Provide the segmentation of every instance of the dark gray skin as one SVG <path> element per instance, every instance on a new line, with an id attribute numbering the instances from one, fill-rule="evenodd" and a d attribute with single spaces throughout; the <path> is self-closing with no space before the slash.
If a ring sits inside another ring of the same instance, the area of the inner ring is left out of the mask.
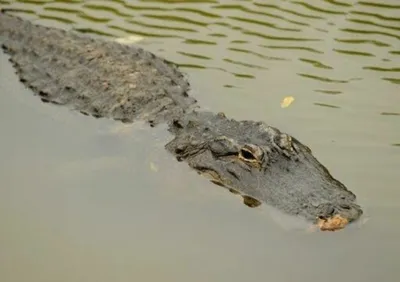
<path id="1" fill-rule="evenodd" d="M 237 121 L 226 117 L 222 114 L 216 114 L 205 112 L 193 112 L 171 125 L 170 131 L 177 136 L 165 146 L 169 151 L 177 156 L 178 160 L 185 161 L 195 170 L 210 177 L 215 183 L 241 194 L 247 203 L 252 206 L 262 202 L 272 205 L 289 214 L 298 215 L 312 221 L 321 218 L 327 218 L 337 215 L 346 218 L 350 222 L 359 218 L 363 211 L 354 203 L 356 196 L 341 183 L 332 177 L 326 168 L 312 155 L 311 150 L 296 139 L 262 122 L 248 121 Z"/>
<path id="2" fill-rule="evenodd" d="M 64 30 L 35 25 L 28 21 L 0 12 L 0 36 L 3 37 L 2 44 L 3 50 L 11 56 L 10 60 L 13 64 L 21 81 L 45 102 L 63 105 L 87 115 L 91 115 L 97 118 L 105 117 L 126 122 L 132 122 L 136 120 L 145 120 L 155 125 L 181 115 L 186 111 L 195 107 L 196 100 L 188 96 L 189 84 L 182 73 L 178 71 L 176 67 L 151 53 L 136 47 L 123 45 L 115 42 L 95 39 L 84 36 L 74 32 L 68 32 Z"/>
<path id="3" fill-rule="evenodd" d="M 340 182 L 332 177 L 326 168 L 312 155 L 311 150 L 296 139 L 262 122 L 232 120 L 221 113 L 217 114 L 199 111 L 195 99 L 188 96 L 189 84 L 182 73 L 173 65 L 149 52 L 133 46 L 126 46 L 113 42 L 85 37 L 74 32 L 40 26 L 11 15 L 0 13 L 0 35 L 3 39 L 2 49 L 8 54 L 20 80 L 45 102 L 64 105 L 87 115 L 111 118 L 125 122 L 133 122 L 137 120 L 145 120 L 153 126 L 159 123 L 169 123 L 169 131 L 176 137 L 166 145 L 166 149 L 176 156 L 178 160 L 187 162 L 191 168 L 208 177 L 215 183 L 243 196 L 245 204 L 252 207 L 267 203 L 291 215 L 296 215 L 318 224 L 322 230 L 334 230 L 343 228 L 347 223 L 357 220 L 362 214 L 362 210 L 355 202 L 356 196 Z"/>

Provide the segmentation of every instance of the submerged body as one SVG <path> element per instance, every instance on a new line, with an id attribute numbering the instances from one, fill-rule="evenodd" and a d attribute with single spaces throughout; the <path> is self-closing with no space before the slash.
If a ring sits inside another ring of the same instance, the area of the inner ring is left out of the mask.
<path id="1" fill-rule="evenodd" d="M 2 49 L 11 56 L 10 60 L 16 69 L 21 81 L 45 102 L 64 105 L 88 115 L 111 118 L 125 122 L 133 122 L 137 120 L 146 120 L 152 125 L 160 123 L 168 123 L 170 132 L 176 137 L 166 145 L 167 150 L 198 172 L 210 178 L 215 183 L 243 196 L 244 202 L 250 206 L 256 206 L 262 203 L 267 203 L 289 214 L 303 217 L 318 224 L 321 230 L 334 230 L 343 228 L 346 224 L 359 218 L 363 212 L 355 202 L 356 197 L 340 182 L 332 177 L 328 171 L 312 154 L 310 149 L 294 138 L 262 122 L 248 121 L 238 121 L 228 118 L 223 114 L 198 111 L 196 100 L 188 96 L 189 84 L 182 73 L 173 65 L 147 51 L 113 42 L 88 38 L 73 32 L 40 26 L 10 15 L 0 13 L 0 35 L 4 40 Z"/>

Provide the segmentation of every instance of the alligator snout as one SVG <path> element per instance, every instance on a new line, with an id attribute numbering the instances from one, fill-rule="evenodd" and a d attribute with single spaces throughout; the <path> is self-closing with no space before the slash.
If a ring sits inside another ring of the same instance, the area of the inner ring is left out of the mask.
<path id="1" fill-rule="evenodd" d="M 363 212 L 360 206 L 354 203 L 341 203 L 336 205 L 332 204 L 323 204 L 319 206 L 320 212 L 319 210 L 319 215 L 317 219 L 317 226 L 323 231 L 333 231 L 337 230 L 342 229 L 349 223 L 356 220 L 361 216 Z"/>

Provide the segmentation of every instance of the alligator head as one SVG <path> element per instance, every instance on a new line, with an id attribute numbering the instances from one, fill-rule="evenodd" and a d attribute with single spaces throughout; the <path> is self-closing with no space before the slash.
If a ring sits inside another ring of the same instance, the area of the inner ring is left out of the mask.
<path id="1" fill-rule="evenodd" d="M 201 174 L 210 178 L 212 182 L 225 187 L 231 191 L 242 195 L 245 204 L 252 207 L 257 206 L 261 203 L 266 203 L 292 215 L 300 216 L 317 224 L 321 230 L 335 230 L 343 228 L 346 224 L 359 218 L 363 212 L 355 202 L 356 196 L 340 182 L 332 177 L 328 170 L 313 156 L 310 149 L 294 138 L 262 122 L 246 121 L 237 121 L 226 118 L 224 114 L 214 114 L 206 112 L 192 112 L 179 120 L 175 120 L 170 126 L 170 131 L 175 134 L 175 138 L 166 145 L 167 149 L 176 156 L 178 160 L 187 162 L 190 166 Z"/>

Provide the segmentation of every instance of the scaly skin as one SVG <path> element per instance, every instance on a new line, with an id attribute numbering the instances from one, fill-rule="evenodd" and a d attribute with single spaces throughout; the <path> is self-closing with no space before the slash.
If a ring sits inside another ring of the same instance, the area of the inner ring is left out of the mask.
<path id="1" fill-rule="evenodd" d="M 166 149 L 176 156 L 178 160 L 187 162 L 191 168 L 208 177 L 215 183 L 241 195 L 246 205 L 254 207 L 262 203 L 267 203 L 289 214 L 299 216 L 313 222 L 322 230 L 336 230 L 344 228 L 348 223 L 357 220 L 362 214 L 362 210 L 355 202 L 356 196 L 340 182 L 332 177 L 326 168 L 312 155 L 311 150 L 296 139 L 262 122 L 233 120 L 220 113 L 201 112 L 197 108 L 196 100 L 188 96 L 189 84 L 181 72 L 176 67 L 151 53 L 135 47 L 122 45 L 118 43 L 85 37 L 74 32 L 40 26 L 10 15 L 0 13 L 0 35 L 4 40 L 2 46 L 3 50 L 10 55 L 10 59 L 21 81 L 44 101 L 67 106 L 86 115 L 111 118 L 125 122 L 140 120 L 148 121 L 152 126 L 159 123 L 169 123 L 169 131 L 176 137 L 166 145 Z"/>
<path id="2" fill-rule="evenodd" d="M 63 30 L 36 25 L 15 17 L 0 12 L 0 35 L 5 37 L 2 47 L 5 52 L 11 55 L 11 61 L 16 69 L 21 81 L 44 101 L 67 106 L 88 115 L 99 117 L 106 117 L 129 122 L 141 119 L 156 124 L 183 114 L 186 110 L 195 104 L 195 100 L 188 96 L 189 84 L 176 67 L 151 53 L 136 47 L 123 45 L 115 42 L 92 39 L 73 32 L 67 32 Z"/>

